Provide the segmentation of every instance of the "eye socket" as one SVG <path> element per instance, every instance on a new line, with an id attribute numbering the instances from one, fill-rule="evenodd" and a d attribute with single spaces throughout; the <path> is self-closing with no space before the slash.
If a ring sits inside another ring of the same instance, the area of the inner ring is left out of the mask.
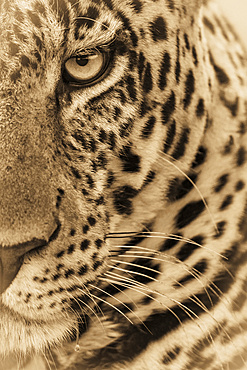
<path id="1" fill-rule="evenodd" d="M 109 66 L 110 58 L 110 54 L 106 52 L 94 52 L 96 53 L 86 55 L 82 55 L 70 58 L 65 62 L 64 69 L 64 77 L 65 81 L 73 85 L 80 86 L 89 86 L 98 82 L 102 80 L 105 76 L 107 72 Z"/>

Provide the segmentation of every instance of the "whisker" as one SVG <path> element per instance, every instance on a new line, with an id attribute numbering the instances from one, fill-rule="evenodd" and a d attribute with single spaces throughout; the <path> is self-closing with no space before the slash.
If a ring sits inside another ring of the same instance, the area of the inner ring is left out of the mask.
<path id="1" fill-rule="evenodd" d="M 149 291 L 149 292 L 157 294 L 163 297 L 165 297 L 164 296 L 177 305 L 181 308 L 192 321 L 194 321 L 194 317 L 197 319 L 196 324 L 202 332 L 203 333 L 208 332 L 209 337 L 212 343 L 213 344 L 214 344 L 214 340 L 210 332 L 207 328 L 206 325 L 203 324 L 204 327 L 205 325 L 206 330 L 204 331 L 198 321 L 200 322 L 200 317 L 191 310 L 191 309 L 184 305 L 180 302 L 176 300 L 158 292 L 156 290 L 152 290 L 148 287 L 144 285 L 143 286 L 145 291 Z M 133 288 L 133 286 L 128 286 L 128 285 L 126 286 L 133 290 L 138 292 L 138 291 L 137 289 Z M 174 313 L 172 309 L 170 309 L 168 310 L 174 314 Z M 181 320 L 175 315 L 179 320 L 180 324 L 181 322 Z M 162 304 L 163 303 L 158 301 L 158 303 Z M 139 286 L 139 289 L 141 289 L 143 288 Z M 143 293 L 144 292 L 140 292 L 140 290 L 139 293 Z M 167 307 L 166 307 L 167 309 L 169 308 Z"/>
<path id="2" fill-rule="evenodd" d="M 182 266 L 185 270 L 186 272 L 190 274 L 201 284 L 207 295 L 212 306 L 213 306 L 213 304 L 210 296 L 206 288 L 201 281 L 197 275 L 193 273 L 193 269 L 192 269 L 187 265 L 182 264 Z M 144 270 L 145 270 L 157 273 L 161 275 L 163 274 L 161 272 L 145 266 L 136 264 L 129 262 L 123 262 L 127 265 L 128 265 L 140 268 Z M 142 276 L 154 281 L 161 283 L 163 282 L 161 281 L 160 281 L 147 275 L 141 274 L 142 273 L 133 272 L 135 273 Z M 138 258 L 142 258 L 145 259 L 150 260 L 150 258 L 146 256 L 138 256 Z M 184 286 L 174 279 L 172 279 L 172 281 L 178 284 L 182 287 L 184 288 Z M 152 258 L 152 260 L 157 260 L 163 262 L 164 262 L 164 260 L 157 258 Z M 122 261 L 114 260 L 110 260 L 113 262 L 118 263 L 122 263 Z M 126 272 L 126 273 L 130 273 L 127 269 Z M 126 257 L 124 254 L 123 257 Z M 186 266 L 187 268 L 184 267 Z"/>
<path id="3" fill-rule="evenodd" d="M 222 299 L 221 295 L 223 295 L 222 291 L 220 290 L 214 282 L 210 280 L 200 272 L 196 269 L 185 264 L 179 260 L 174 257 L 175 261 L 174 264 L 180 263 L 187 273 L 191 274 L 202 286 L 205 292 L 206 293 L 211 305 L 213 308 L 213 303 L 210 295 L 208 291 L 206 286 L 204 285 L 200 279 L 200 277 L 204 277 L 207 279 L 207 283 L 210 284 L 209 288 L 216 297 L 222 301 Z M 134 266 L 147 270 L 151 271 L 156 272 L 159 274 L 163 274 L 162 273 L 156 270 L 144 266 L 131 263 L 127 263 L 123 261 L 113 260 L 112 259 L 113 262 L 120 263 L 125 263 L 126 265 L 130 265 Z M 157 260 L 163 262 L 164 262 L 164 257 L 163 259 L 159 258 L 154 258 L 149 256 L 135 255 L 122 255 L 124 257 L 136 257 L 146 259 Z M 210 312 L 206 307 L 197 297 L 193 295 L 193 296 L 200 304 L 203 309 L 213 318 L 213 317 Z M 159 282 L 158 280 L 150 277 L 150 276 L 135 272 L 130 271 L 133 273 L 137 273 L 135 274 L 141 275 L 152 280 Z M 187 287 L 177 281 L 178 280 L 173 279 L 174 282 L 178 284 L 185 289 L 189 290 L 188 289 Z M 131 272 L 125 269 L 124 272 L 128 274 Z M 218 290 L 220 294 L 217 293 L 213 288 L 214 287 Z M 195 301 L 190 297 L 189 299 L 193 301 Z M 126 279 L 125 275 L 122 279 Z M 134 279 L 131 281 L 135 283 Z M 225 333 L 227 337 L 227 335 L 229 334 Z M 120 255 L 119 255 L 120 258 L 122 256 Z M 129 281 L 132 279 L 128 279 Z M 149 252 L 144 252 L 147 253 Z M 226 307 L 225 303 L 224 304 Z"/>
<path id="4" fill-rule="evenodd" d="M 91 300 L 94 304 L 96 308 L 100 313 L 102 316 L 103 318 L 104 316 L 104 314 L 100 307 L 91 295 L 91 292 L 90 291 L 85 284 L 82 284 L 82 289 L 78 288 L 90 299 L 91 299 Z M 75 276 L 75 277 L 80 283 L 81 285 L 81 282 L 79 278 Z M 85 289 L 87 292 L 87 293 L 83 290 Z"/>
<path id="5" fill-rule="evenodd" d="M 132 325 L 134 323 L 119 309 L 115 306 L 111 304 L 107 301 L 93 294 L 92 295 L 95 299 L 99 300 L 113 308 L 126 318 Z M 131 311 L 130 308 L 118 299 L 109 293 L 104 291 L 104 290 L 100 288 L 93 285 L 94 284 L 88 284 L 95 289 L 97 289 L 107 295 L 119 302 L 119 303 L 124 305 L 125 307 Z"/>
<path id="6" fill-rule="evenodd" d="M 182 239 L 177 237 L 176 238 L 172 238 L 166 237 L 164 235 L 163 239 L 176 240 L 181 241 L 185 241 L 188 243 L 195 245 L 199 247 L 215 254 L 223 259 L 227 260 L 227 257 L 208 247 L 202 245 L 193 241 L 193 240 L 185 238 Z M 140 246 L 126 245 L 117 245 L 113 247 L 115 248 L 128 249 L 132 248 L 141 249 L 143 248 L 148 251 L 153 252 L 158 252 L 158 251 L 153 250 L 155 249 Z M 162 254 L 164 252 L 159 252 L 160 253 Z"/>
<path id="7" fill-rule="evenodd" d="M 115 280 L 115 278 L 114 276 L 113 280 L 106 278 L 101 278 L 101 280 L 108 282 L 108 283 L 112 281 L 115 283 L 113 284 L 119 284 L 119 285 L 134 291 L 148 297 L 154 301 L 155 301 L 164 307 L 175 316 L 183 329 L 184 324 L 182 323 L 180 319 L 173 311 L 173 310 L 162 302 L 159 301 L 153 297 L 144 292 L 137 289 L 137 287 L 144 287 L 146 290 L 152 292 L 150 293 L 154 293 L 154 291 L 150 289 L 146 289 L 148 288 L 146 286 L 142 284 L 138 285 L 127 284 L 126 282 L 120 282 Z M 134 282 L 135 282 L 134 280 L 126 278 L 127 280 L 131 280 Z M 150 330 L 148 331 L 152 334 L 150 331 Z M 185 331 L 184 332 L 185 334 Z"/>
<path id="8" fill-rule="evenodd" d="M 191 183 L 198 193 L 204 205 L 207 210 L 214 227 L 217 233 L 219 233 L 219 231 L 215 221 L 211 212 L 206 201 L 197 185 L 191 180 L 189 176 L 174 163 L 163 157 L 163 155 L 168 156 L 166 157 L 173 158 L 168 155 L 162 152 L 161 152 L 162 154 L 161 159 L 167 163 L 171 165 L 178 171 Z"/>

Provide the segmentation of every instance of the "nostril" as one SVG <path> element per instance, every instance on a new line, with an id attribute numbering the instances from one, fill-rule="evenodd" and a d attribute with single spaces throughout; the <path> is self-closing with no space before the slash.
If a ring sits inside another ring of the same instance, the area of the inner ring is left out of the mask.
<path id="1" fill-rule="evenodd" d="M 0 295 L 4 292 L 14 279 L 20 268 L 22 264 L 24 255 L 31 250 L 45 246 L 48 243 L 42 239 L 34 239 L 25 243 L 22 243 L 18 245 L 10 247 L 0 247 Z"/>
<path id="2" fill-rule="evenodd" d="M 30 241 L 9 247 L 0 246 L 0 295 L 4 292 L 14 279 L 18 272 L 22 264 L 25 254 L 32 250 L 41 248 L 45 246 L 56 239 L 58 236 L 61 226 L 58 221 L 54 230 L 48 240 L 34 238 Z"/>

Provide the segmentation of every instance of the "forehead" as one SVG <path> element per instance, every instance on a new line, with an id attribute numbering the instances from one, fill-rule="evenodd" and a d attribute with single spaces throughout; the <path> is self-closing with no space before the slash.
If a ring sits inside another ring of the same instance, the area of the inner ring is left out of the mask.
<path id="1" fill-rule="evenodd" d="M 9 62 L 11 56 L 16 56 L 18 48 L 24 54 L 33 53 L 36 49 L 42 50 L 46 48 L 47 52 L 42 60 L 52 59 L 54 55 L 64 53 L 64 48 L 67 57 L 81 50 L 85 50 L 109 45 L 116 38 L 127 45 L 135 47 L 139 46 L 147 48 L 143 40 L 146 34 L 153 33 L 160 39 L 162 34 L 166 34 L 166 24 L 172 33 L 175 26 L 180 23 L 177 18 L 178 13 L 178 0 L 175 8 L 173 0 L 48 0 L 0 0 L 0 59 L 4 60 Z"/>
<path id="2" fill-rule="evenodd" d="M 34 39 L 40 45 L 48 45 L 54 49 L 59 48 L 66 42 L 68 48 L 69 40 L 80 43 L 80 47 L 88 48 L 107 43 L 111 41 L 117 31 L 122 27 L 122 23 L 117 15 L 121 11 L 111 5 L 108 1 L 76 0 L 3 0 L 0 6 L 0 38 L 2 46 L 8 42 L 21 45 L 26 49 L 26 47 L 32 47 Z M 77 44 L 72 46 L 77 48 Z"/>

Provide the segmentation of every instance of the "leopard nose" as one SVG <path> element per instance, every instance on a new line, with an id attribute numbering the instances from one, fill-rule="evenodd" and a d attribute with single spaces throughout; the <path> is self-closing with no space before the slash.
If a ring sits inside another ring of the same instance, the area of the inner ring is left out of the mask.
<path id="1" fill-rule="evenodd" d="M 15 246 L 7 247 L 0 247 L 0 295 L 4 292 L 14 279 L 18 272 L 22 264 L 25 254 L 30 251 L 34 249 L 39 248 L 47 244 L 47 241 L 42 239 L 35 239 Z"/>

